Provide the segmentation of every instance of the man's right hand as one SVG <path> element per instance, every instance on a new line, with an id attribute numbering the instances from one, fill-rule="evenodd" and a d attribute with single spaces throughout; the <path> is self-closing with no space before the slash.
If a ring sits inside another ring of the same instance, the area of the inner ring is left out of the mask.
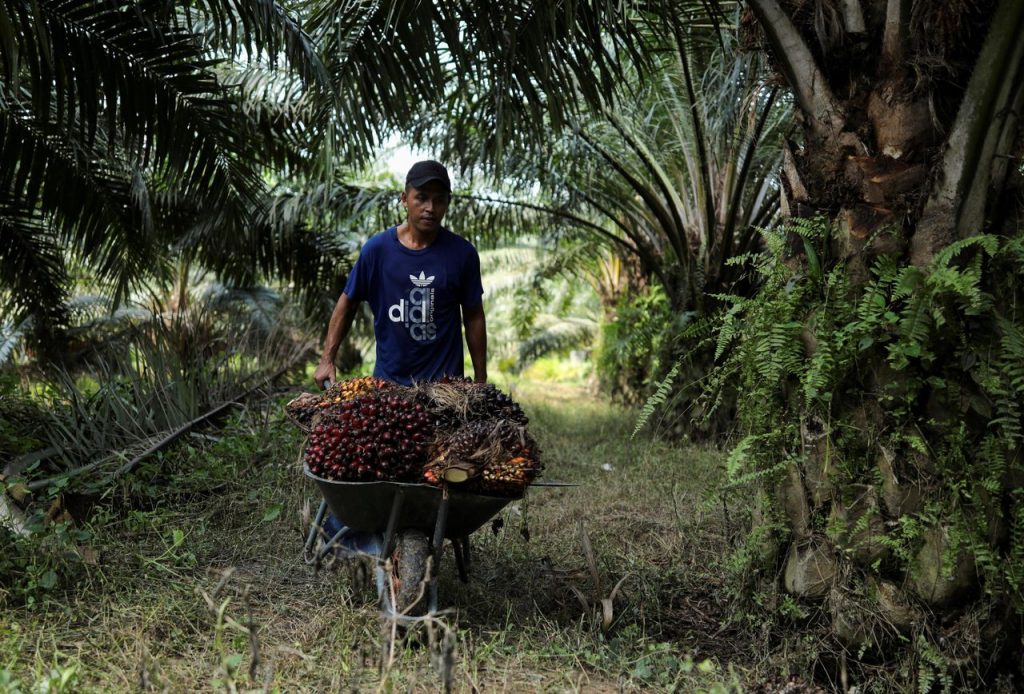
<path id="1" fill-rule="evenodd" d="M 324 382 L 330 380 L 333 385 L 337 380 L 337 373 L 336 368 L 333 363 L 327 363 L 321 362 L 315 371 L 313 377 L 316 384 L 321 390 L 325 390 Z"/>
<path id="2" fill-rule="evenodd" d="M 351 301 L 344 292 L 342 292 L 332 314 L 328 327 L 323 350 L 319 364 L 314 373 L 314 380 L 319 388 L 324 389 L 324 382 L 329 379 L 333 384 L 337 379 L 336 369 L 334 365 L 334 359 L 340 345 L 348 333 L 359 305 L 359 301 Z"/>

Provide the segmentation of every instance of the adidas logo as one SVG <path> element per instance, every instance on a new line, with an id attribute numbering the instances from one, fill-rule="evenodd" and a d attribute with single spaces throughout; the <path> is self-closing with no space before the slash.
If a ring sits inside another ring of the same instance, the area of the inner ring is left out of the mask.
<path id="1" fill-rule="evenodd" d="M 424 272 L 422 270 L 417 278 L 415 275 L 410 275 L 409 278 L 415 286 L 420 287 L 425 287 L 432 283 L 435 278 L 435 276 L 426 277 Z"/>

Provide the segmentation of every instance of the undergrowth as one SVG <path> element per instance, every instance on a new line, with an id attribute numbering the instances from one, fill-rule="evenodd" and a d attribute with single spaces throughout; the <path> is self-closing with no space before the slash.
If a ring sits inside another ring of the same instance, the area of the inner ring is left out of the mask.
<path id="1" fill-rule="evenodd" d="M 1024 239 L 981 235 L 959 240 L 941 251 L 927 268 L 918 268 L 884 255 L 870 264 L 866 278 L 831 257 L 833 229 L 821 220 L 794 220 L 787 231 L 766 231 L 767 252 L 752 258 L 762 286 L 754 297 L 720 296 L 726 307 L 713 340 L 717 363 L 700 402 L 706 412 L 735 402 L 738 433 L 727 462 L 724 495 L 747 507 L 752 532 L 733 555 L 734 590 L 747 604 L 782 622 L 795 620 L 826 635 L 817 642 L 819 664 L 836 674 L 841 663 L 879 688 L 989 687 L 997 673 L 1019 668 L 1012 655 L 1024 602 L 1024 531 L 1022 406 L 1024 399 L 1024 315 L 1021 311 Z M 794 548 L 822 547 L 838 566 L 830 592 L 816 600 L 777 593 Z M 906 627 L 892 624 L 878 609 L 877 585 L 889 582 L 921 617 Z M 961 581 L 949 599 L 921 588 L 928 566 L 921 556 L 932 545 L 943 553 L 937 581 Z M 805 253 L 799 261 L 785 258 L 786 233 L 796 233 Z M 850 636 L 849 619 L 864 627 Z"/>
<path id="2" fill-rule="evenodd" d="M 234 416 L 223 431 L 193 436 L 177 448 L 153 458 L 98 498 L 86 521 L 74 526 L 90 536 L 74 539 L 80 555 L 71 571 L 31 602 L 10 606 L 0 617 L 0 692 L 42 690 L 54 678 L 70 681 L 67 691 L 253 689 L 265 691 L 362 690 L 439 690 L 446 682 L 456 691 L 570 690 L 736 691 L 765 672 L 764 646 L 724 620 L 728 609 L 717 564 L 731 534 L 721 508 L 705 500 L 706 483 L 716 476 L 720 457 L 713 451 L 628 438 L 636 414 L 587 399 L 577 387 L 515 380 L 502 385 L 525 405 L 547 460 L 546 478 L 580 483 L 580 488 L 536 489 L 475 535 L 471 583 L 459 584 L 449 552 L 442 565 L 440 633 L 449 635 L 422 649 L 400 642 L 392 660 L 381 655 L 388 640 L 364 571 L 349 563 L 312 569 L 299 558 L 305 529 L 318 497 L 300 472 L 297 457 L 300 434 L 282 416 L 288 394 Z M 599 607 L 619 582 L 609 627 L 603 630 Z M 583 548 L 583 532 L 591 542 L 598 586 Z"/>

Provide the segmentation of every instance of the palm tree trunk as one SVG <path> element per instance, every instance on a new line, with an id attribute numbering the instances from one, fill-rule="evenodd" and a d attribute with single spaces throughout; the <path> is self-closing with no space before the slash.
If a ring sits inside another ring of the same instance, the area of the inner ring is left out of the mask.
<path id="1" fill-rule="evenodd" d="M 186 313 L 189 307 L 189 289 L 191 265 L 191 260 L 188 254 L 186 253 L 181 256 L 178 265 L 175 292 L 175 302 L 172 311 L 180 315 Z"/>
<path id="2" fill-rule="evenodd" d="M 898 0 L 872 3 L 844 0 L 842 14 L 823 15 L 830 5 L 761 0 L 748 0 L 764 48 L 789 87 L 802 116 L 802 141 L 787 143 L 781 177 L 782 209 L 787 218 L 823 217 L 833 230 L 827 254 L 845 269 L 848 284 L 856 293 L 873 278 L 872 270 L 883 256 L 926 274 L 949 244 L 984 232 L 1003 233 L 1008 209 L 1021 213 L 1021 198 L 1009 195 L 1011 183 L 1021 183 L 1011 164 L 1021 155 L 1020 109 L 1024 100 L 1024 5 L 1016 0 L 977 4 Z M 894 370 L 885 353 L 866 348 L 865 369 L 850 376 L 841 393 L 852 400 L 833 402 L 827 420 L 806 406 L 787 415 L 801 434 L 802 462 L 792 465 L 775 490 L 792 535 L 786 562 L 784 588 L 804 598 L 828 601 L 836 636 L 848 646 L 864 646 L 869 637 L 851 626 L 864 618 L 852 605 L 849 581 L 859 581 L 893 623 L 900 621 L 891 605 L 928 604 L 940 621 L 960 608 L 960 600 L 977 595 L 981 569 L 945 508 L 935 517 L 935 500 L 945 493 L 941 454 L 954 432 L 970 442 L 981 442 L 997 425 L 995 414 L 941 417 L 929 381 L 962 379 L 966 399 L 980 376 L 975 365 L 956 363 L 954 349 L 937 349 L 932 359 L 913 360 L 909 368 Z M 882 434 L 899 425 L 880 395 L 879 373 L 921 394 L 899 426 L 913 421 L 920 450 L 895 450 Z M 910 558 L 905 561 L 850 545 L 850 534 L 829 535 L 814 529 L 841 522 L 856 523 L 860 535 L 882 538 L 893 528 L 916 522 L 923 529 L 909 541 Z M 959 499 L 958 514 L 967 506 L 981 516 L 1005 514 L 1013 489 L 1005 485 L 989 494 Z M 853 472 L 844 477 L 834 470 L 846 452 L 835 447 L 841 429 L 861 431 L 863 449 L 876 451 L 845 462 Z M 809 262 L 807 246 L 793 233 L 787 248 L 793 265 Z M 994 532 L 985 551 L 999 557 L 1007 551 L 1005 533 Z M 966 338 L 950 325 L 931 339 L 949 345 Z M 978 332 L 995 331 L 995 318 L 985 314 L 978 321 Z M 972 465 L 980 466 L 983 454 L 967 445 L 962 449 Z M 984 589 L 1004 597 L 1013 589 L 991 582 Z M 931 516 L 921 515 L 927 499 L 932 503 Z M 813 312 L 803 333 L 813 332 Z"/>

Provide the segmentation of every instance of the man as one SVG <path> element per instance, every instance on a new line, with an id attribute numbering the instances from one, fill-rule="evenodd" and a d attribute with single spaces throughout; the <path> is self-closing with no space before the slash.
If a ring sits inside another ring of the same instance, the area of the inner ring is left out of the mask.
<path id="1" fill-rule="evenodd" d="M 323 353 L 313 379 L 322 389 L 326 381 L 336 382 L 335 356 L 340 345 L 348 333 L 360 302 L 367 301 L 373 313 L 376 344 L 375 376 L 407 385 L 415 381 L 438 380 L 446 376 L 462 376 L 464 371 L 460 309 L 476 382 L 487 381 L 486 336 L 479 257 L 473 245 L 440 225 L 451 201 L 451 185 L 447 170 L 439 162 L 427 160 L 416 163 L 409 170 L 401 197 L 407 220 L 376 235 L 364 245 L 330 319 Z M 347 549 L 376 555 L 380 549 L 381 537 L 345 528 L 332 514 L 327 514 L 322 527 L 325 533 Z"/>
<path id="2" fill-rule="evenodd" d="M 373 313 L 377 358 L 374 376 L 407 385 L 420 380 L 438 380 L 446 376 L 464 375 L 460 308 L 476 382 L 487 381 L 486 348 L 486 325 L 483 307 L 479 257 L 473 245 L 440 225 L 451 201 L 451 185 L 447 170 L 439 162 L 427 160 L 416 163 L 409 170 L 401 197 L 407 218 L 399 225 L 374 236 L 364 246 L 330 319 L 323 354 L 313 377 L 318 386 L 337 380 L 334 359 L 340 345 L 348 333 L 360 302 L 367 301 Z"/>

